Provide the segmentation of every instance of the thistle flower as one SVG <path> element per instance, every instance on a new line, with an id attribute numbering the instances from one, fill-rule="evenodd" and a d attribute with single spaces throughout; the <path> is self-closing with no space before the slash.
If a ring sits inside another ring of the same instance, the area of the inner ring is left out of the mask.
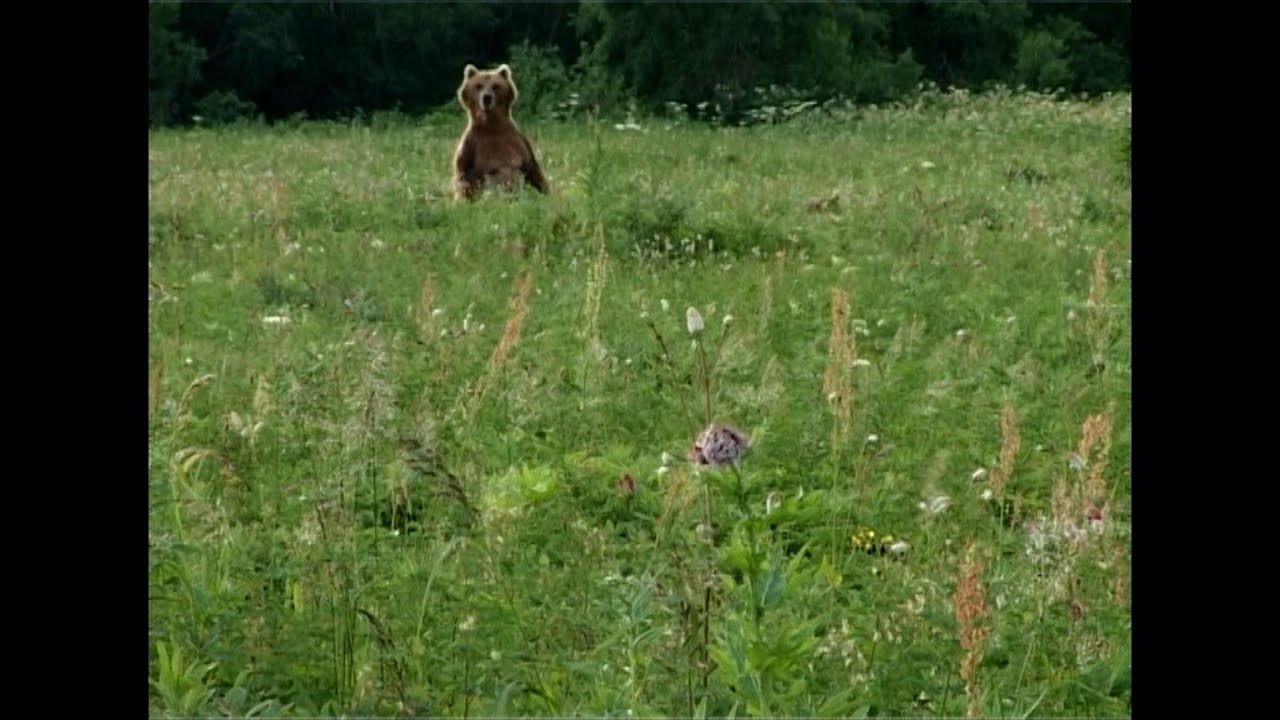
<path id="1" fill-rule="evenodd" d="M 712 424 L 703 430 L 695 440 L 689 457 L 695 464 L 714 467 L 725 465 L 737 465 L 750 445 L 750 438 L 741 431 L 731 426 L 722 424 Z"/>

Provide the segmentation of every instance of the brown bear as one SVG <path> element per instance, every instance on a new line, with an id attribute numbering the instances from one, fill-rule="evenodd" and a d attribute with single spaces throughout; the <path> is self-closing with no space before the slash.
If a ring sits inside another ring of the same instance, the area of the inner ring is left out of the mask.
<path id="1" fill-rule="evenodd" d="M 515 189 L 522 179 L 544 194 L 550 193 L 550 185 L 537 160 L 532 146 L 511 117 L 511 109 L 519 96 L 509 66 L 503 63 L 496 70 L 481 71 L 471 64 L 465 66 L 462 83 L 457 92 L 458 100 L 468 113 L 469 122 L 454 155 L 454 185 L 457 199 L 473 200 L 487 184 L 494 183 L 510 191 Z"/>

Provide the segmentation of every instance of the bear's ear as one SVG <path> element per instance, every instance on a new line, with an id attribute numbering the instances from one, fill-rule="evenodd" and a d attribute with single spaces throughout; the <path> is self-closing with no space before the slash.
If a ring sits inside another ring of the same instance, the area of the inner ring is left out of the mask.
<path id="1" fill-rule="evenodd" d="M 511 80 L 511 70 L 509 66 L 504 63 L 499 66 L 497 73 L 506 80 Z"/>
<path id="2" fill-rule="evenodd" d="M 464 79 L 469 79 L 475 75 L 479 72 L 477 68 L 472 64 L 467 64 L 464 69 Z"/>

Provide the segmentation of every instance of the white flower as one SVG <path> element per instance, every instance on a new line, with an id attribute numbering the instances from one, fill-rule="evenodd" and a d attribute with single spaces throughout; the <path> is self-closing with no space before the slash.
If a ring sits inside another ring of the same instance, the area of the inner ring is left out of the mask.
<path id="1" fill-rule="evenodd" d="M 903 554 L 910 548 L 909 544 L 904 541 L 896 541 L 890 545 L 888 549 L 890 553 L 897 554 Z"/>
<path id="2" fill-rule="evenodd" d="M 697 335 L 704 330 L 704 324 L 702 316 L 696 308 L 689 306 L 686 311 L 686 319 L 688 332 L 693 335 Z"/>
<path id="3" fill-rule="evenodd" d="M 290 323 L 291 319 L 286 316 L 263 316 L 262 323 L 270 325 L 282 325 Z"/>
<path id="4" fill-rule="evenodd" d="M 920 167 L 924 169 L 931 169 L 935 167 L 935 164 L 930 161 L 926 160 L 920 163 Z"/>
<path id="5" fill-rule="evenodd" d="M 867 435 L 866 442 L 872 444 L 878 442 L 879 438 L 877 434 L 874 433 Z"/>
<path id="6" fill-rule="evenodd" d="M 664 451 L 661 456 L 661 464 L 663 467 L 667 467 L 671 465 L 675 460 L 673 456 L 667 452 Z"/>
<path id="7" fill-rule="evenodd" d="M 951 499 L 945 495 L 940 495 L 931 499 L 927 502 L 922 502 L 917 505 L 920 509 L 931 515 L 936 515 L 947 509 L 951 503 Z"/>
<path id="8" fill-rule="evenodd" d="M 991 500 L 993 498 L 994 494 L 991 488 L 986 488 L 988 489 L 984 489 L 980 496 L 982 500 L 987 501 Z"/>
<path id="9" fill-rule="evenodd" d="M 856 358 L 852 363 L 852 367 L 867 367 L 871 365 L 870 361 L 864 358 Z"/>
<path id="10" fill-rule="evenodd" d="M 979 467 L 971 473 L 971 481 L 977 481 L 981 479 L 986 476 L 988 471 L 985 468 Z"/>
<path id="11" fill-rule="evenodd" d="M 668 301 L 664 298 L 660 300 L 660 304 L 664 312 L 669 310 L 670 306 Z"/>
<path id="12" fill-rule="evenodd" d="M 722 318 L 722 325 L 727 327 L 733 320 L 735 318 L 731 315 L 727 314 Z"/>

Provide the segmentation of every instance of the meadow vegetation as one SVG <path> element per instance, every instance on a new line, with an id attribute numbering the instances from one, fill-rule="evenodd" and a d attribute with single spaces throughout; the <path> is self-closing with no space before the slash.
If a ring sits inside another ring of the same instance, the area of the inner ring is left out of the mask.
<path id="1" fill-rule="evenodd" d="M 153 716 L 522 715 L 659 716 L 1128 716 L 1130 700 L 1130 278 L 1129 95 L 1066 102 L 1031 92 L 928 92 L 881 108 L 791 107 L 749 127 L 716 126 L 673 115 L 604 122 L 516 117 L 533 141 L 556 192 L 454 204 L 448 163 L 465 120 L 459 108 L 435 117 L 151 131 L 149 244 L 150 696 Z M 709 423 L 731 424 L 751 440 L 744 455 L 722 466 L 691 463 L 694 441 Z"/>

